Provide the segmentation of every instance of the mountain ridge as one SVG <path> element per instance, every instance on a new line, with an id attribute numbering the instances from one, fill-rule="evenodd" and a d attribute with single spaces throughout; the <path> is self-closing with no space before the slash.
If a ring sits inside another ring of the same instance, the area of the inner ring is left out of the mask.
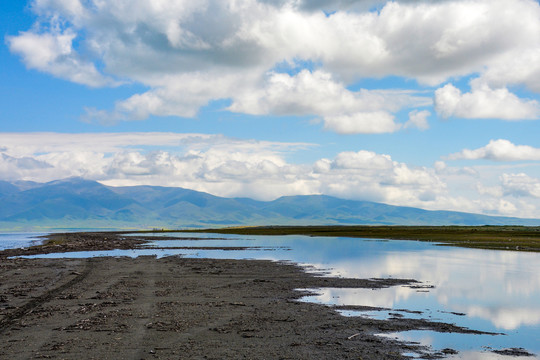
<path id="1" fill-rule="evenodd" d="M 224 226 L 277 225 L 482 225 L 511 225 L 540 226 L 540 219 L 528 219 L 487 215 L 441 210 L 432 211 L 411 207 L 397 206 L 367 201 L 342 199 L 326 195 L 306 195 L 286 196 L 270 201 L 260 201 L 248 198 L 225 198 L 198 191 L 181 188 L 143 185 L 128 187 L 110 187 L 98 182 L 81 178 L 69 178 L 25 187 L 5 181 L 0 182 L 0 229 L 15 228 L 140 228 L 192 228 Z"/>

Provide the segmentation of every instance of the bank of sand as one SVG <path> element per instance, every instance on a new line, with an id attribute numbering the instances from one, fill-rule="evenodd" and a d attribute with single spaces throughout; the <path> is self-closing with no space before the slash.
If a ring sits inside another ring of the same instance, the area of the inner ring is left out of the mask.
<path id="1" fill-rule="evenodd" d="M 420 328 L 441 331 L 468 332 L 451 325 L 420 320 L 394 319 L 382 321 L 357 317 L 342 317 L 334 307 L 296 301 L 306 293 L 295 289 L 327 287 L 351 287 L 374 288 L 389 286 L 418 286 L 415 280 L 326 278 L 307 273 L 297 265 L 263 261 L 252 261 L 141 257 L 133 259 L 108 257 L 88 259 L 23 259 L 6 257 L 17 254 L 117 247 L 138 247 L 140 240 L 125 241 L 114 235 L 100 234 L 84 235 L 67 235 L 62 241 L 54 241 L 47 246 L 30 250 L 12 250 L 0 254 L 0 358 L 5 359 L 322 359 L 401 359 L 403 353 L 428 351 L 417 345 L 405 344 L 374 335 L 378 333 Z"/>

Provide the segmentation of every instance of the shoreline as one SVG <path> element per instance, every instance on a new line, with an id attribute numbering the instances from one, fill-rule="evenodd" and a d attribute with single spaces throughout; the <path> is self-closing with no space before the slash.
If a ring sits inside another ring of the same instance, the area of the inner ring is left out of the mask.
<path id="1" fill-rule="evenodd" d="M 450 348 L 435 352 L 418 344 L 409 344 L 375 335 L 381 333 L 420 329 L 447 332 L 481 334 L 474 330 L 426 320 L 398 319 L 378 320 L 360 317 L 343 317 L 333 308 L 324 305 L 297 301 L 308 292 L 296 289 L 335 287 L 373 289 L 392 286 L 415 286 L 419 282 L 413 279 L 355 279 L 323 277 L 308 273 L 298 265 L 264 260 L 224 260 L 142 256 L 137 258 L 37 259 L 10 258 L 14 256 L 59 252 L 112 249 L 137 249 L 144 243 L 143 237 L 125 239 L 117 233 L 52 234 L 46 244 L 26 249 L 14 249 L 0 252 L 0 339 L 5 346 L 0 350 L 0 358 L 31 358 L 102 359 L 106 358 L 169 359 L 189 358 L 228 359 L 251 358 L 284 359 L 404 359 L 404 353 L 417 352 L 428 358 L 441 358 L 456 351 Z"/>
<path id="2" fill-rule="evenodd" d="M 514 226 L 377 226 L 344 226 L 262 226 L 213 229 L 169 231 L 164 232 L 199 232 L 247 235 L 297 235 L 331 237 L 369 238 L 397 240 L 408 240 L 438 243 L 443 246 L 452 246 L 491 250 L 540 252 L 540 227 Z"/>

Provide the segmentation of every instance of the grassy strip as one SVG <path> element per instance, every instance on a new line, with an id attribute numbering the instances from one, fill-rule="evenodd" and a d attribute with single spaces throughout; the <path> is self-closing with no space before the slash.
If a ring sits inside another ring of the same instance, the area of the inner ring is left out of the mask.
<path id="1" fill-rule="evenodd" d="M 472 248 L 540 252 L 540 227 L 504 226 L 265 226 L 263 227 L 243 227 L 216 229 L 192 230 L 188 232 L 204 232 L 228 234 L 253 235 L 303 235 L 314 236 L 349 237 L 388 239 L 415 240 L 440 243 L 444 245 Z"/>

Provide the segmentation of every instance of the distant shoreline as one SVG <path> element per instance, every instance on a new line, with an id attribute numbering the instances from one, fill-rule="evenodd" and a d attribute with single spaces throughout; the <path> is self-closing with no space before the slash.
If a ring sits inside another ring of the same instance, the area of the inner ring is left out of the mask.
<path id="1" fill-rule="evenodd" d="M 216 229 L 190 230 L 183 230 L 178 232 L 201 232 L 246 235 L 299 235 L 314 236 L 370 238 L 396 240 L 412 240 L 441 243 L 440 245 L 482 249 L 497 250 L 540 252 L 540 227 L 512 226 L 262 226 L 258 227 L 240 227 Z"/>

